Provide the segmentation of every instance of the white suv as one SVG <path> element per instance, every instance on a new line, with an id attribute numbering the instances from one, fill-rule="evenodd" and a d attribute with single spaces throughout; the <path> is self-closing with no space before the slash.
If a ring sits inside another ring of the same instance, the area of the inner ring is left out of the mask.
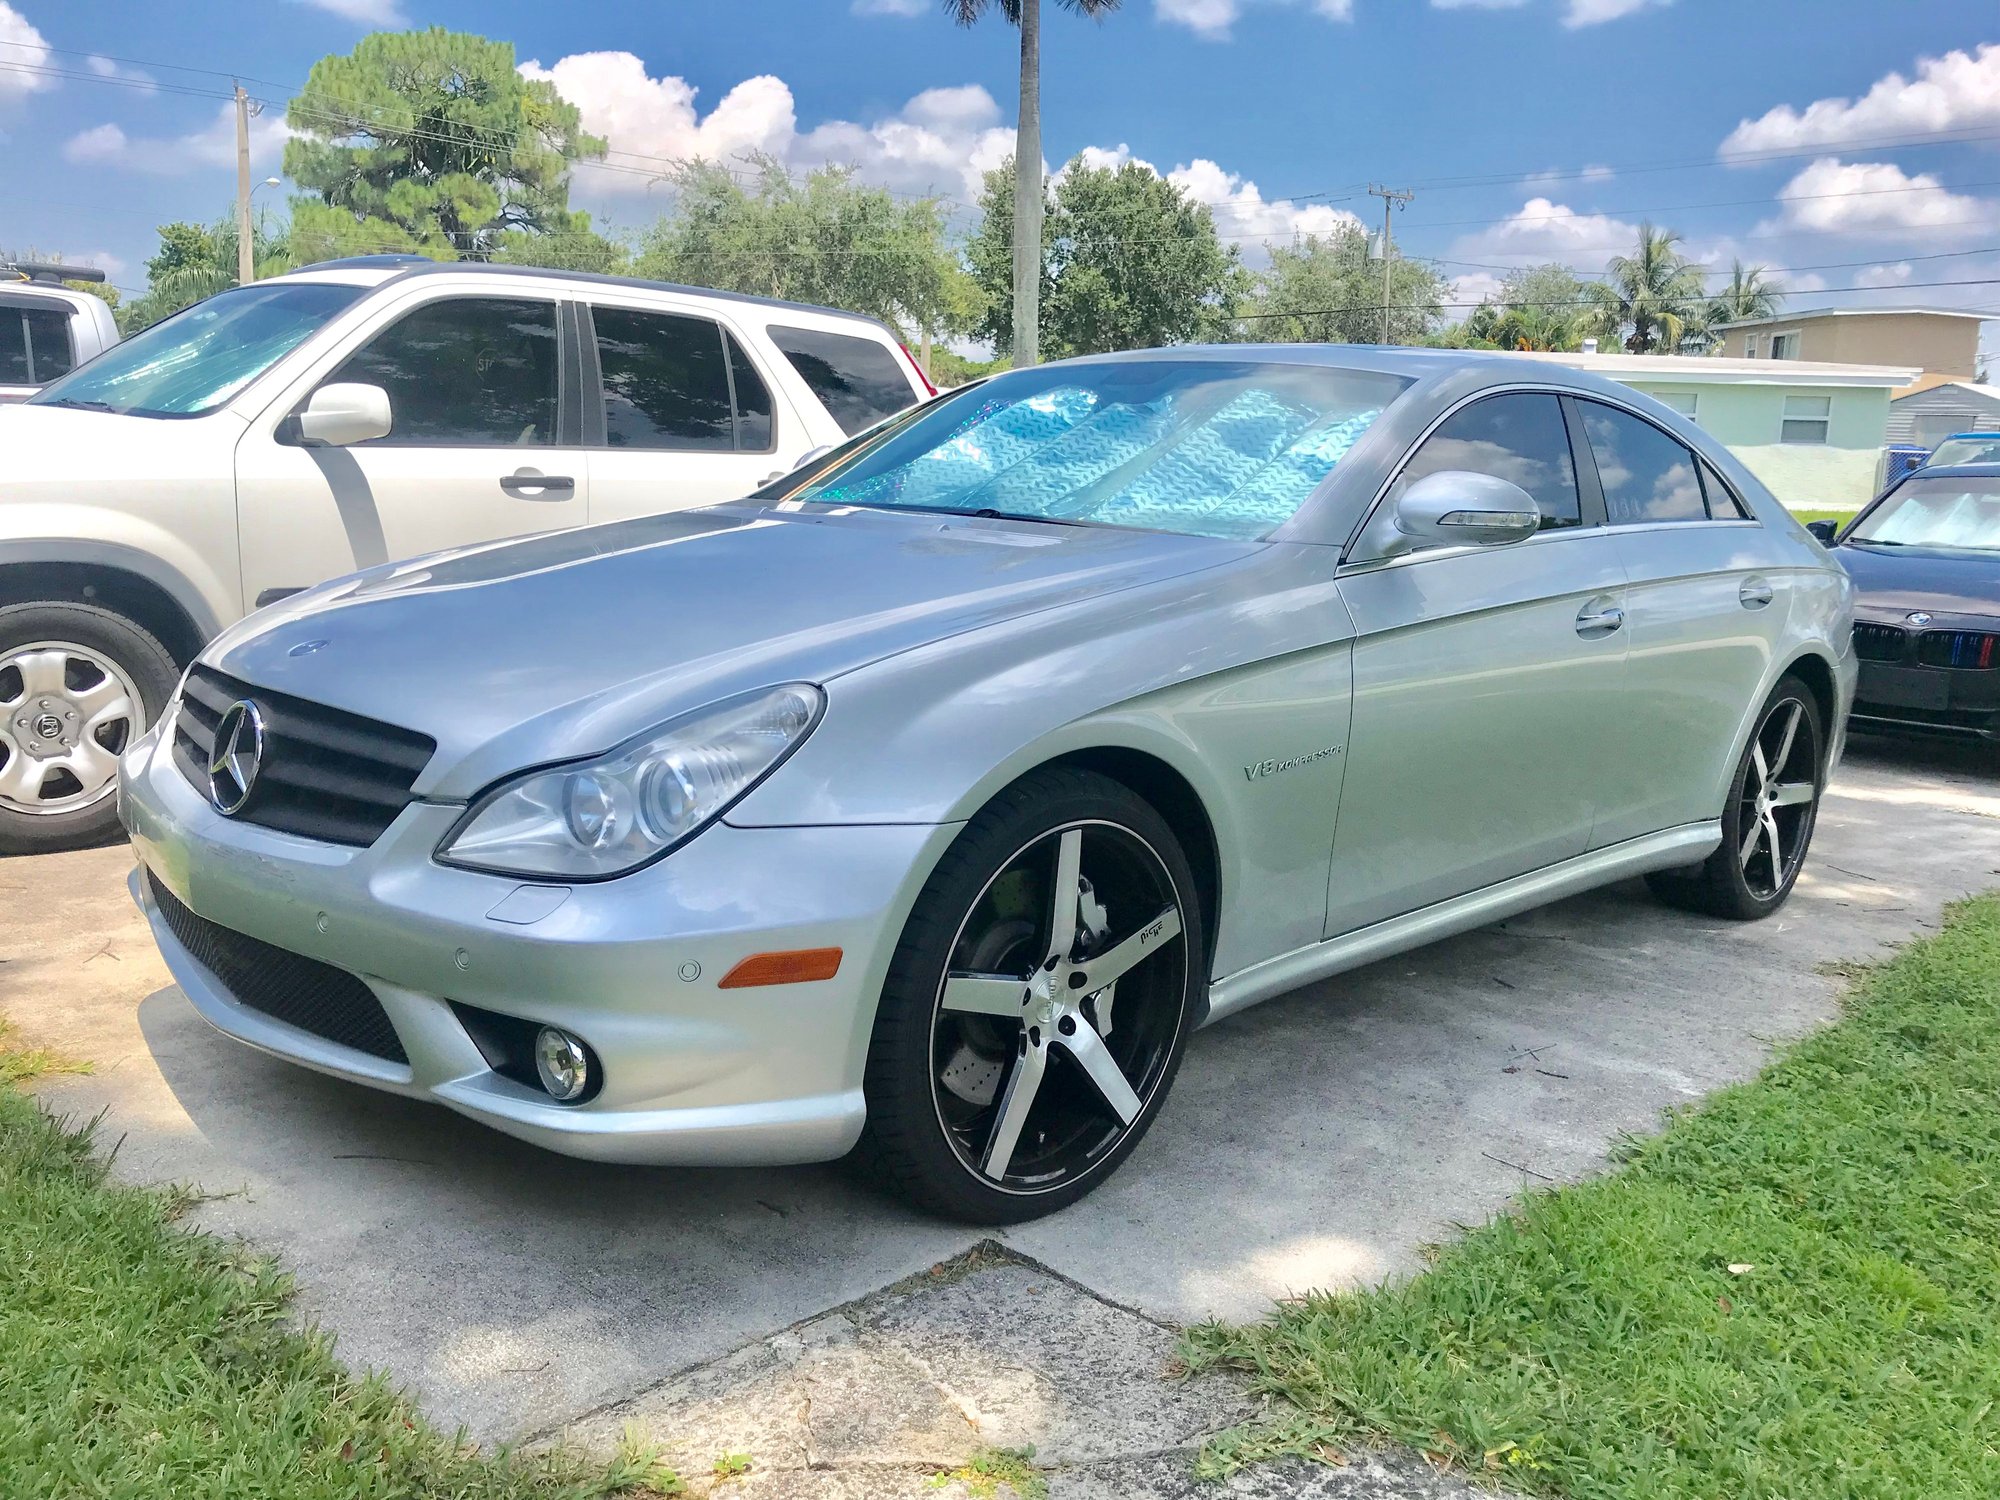
<path id="1" fill-rule="evenodd" d="M 640 281 L 525 269 L 363 256 L 225 291 L 128 340 L 0 416 L 0 852 L 65 848 L 112 832 L 116 755 L 163 707 L 182 667 L 211 635 L 253 608 L 346 572 L 436 549 L 737 498 L 928 393 L 929 385 L 888 327 L 848 313 Z"/>

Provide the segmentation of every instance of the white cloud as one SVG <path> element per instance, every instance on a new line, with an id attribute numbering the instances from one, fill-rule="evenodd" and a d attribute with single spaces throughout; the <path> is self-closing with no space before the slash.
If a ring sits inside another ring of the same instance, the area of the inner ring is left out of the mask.
<path id="1" fill-rule="evenodd" d="M 934 9 L 932 0 L 853 0 L 851 8 L 854 13 L 860 15 L 883 15 L 912 18 L 928 13 Z"/>
<path id="2" fill-rule="evenodd" d="M 112 59 L 101 55 L 92 54 L 85 57 L 85 67 L 96 77 L 120 81 L 144 92 L 156 92 L 157 84 L 152 75 L 142 70 L 123 65 Z"/>
<path id="3" fill-rule="evenodd" d="M 1580 182 L 1587 184 L 1599 184 L 1615 179 L 1615 170 L 1602 164 L 1591 164 L 1576 170 L 1553 169 L 1532 174 L 1523 179 L 1521 186 L 1530 190 L 1542 189 L 1565 183 Z"/>
<path id="4" fill-rule="evenodd" d="M 791 90 L 782 79 L 764 74 L 731 87 L 705 116 L 698 109 L 696 89 L 677 76 L 651 77 L 637 55 L 623 51 L 574 54 L 547 66 L 531 60 L 520 67 L 525 76 L 548 80 L 580 110 L 585 128 L 609 141 L 608 170 L 583 167 L 576 179 L 579 192 L 592 197 L 642 194 L 674 162 L 698 157 L 731 166 L 752 153 L 768 153 L 796 171 L 831 163 L 853 166 L 866 180 L 900 190 L 976 196 L 983 172 L 1001 163 L 1013 149 L 1014 130 L 1001 124 L 1000 108 L 986 89 L 975 85 L 925 90 L 895 114 L 870 123 L 836 120 L 801 131 Z"/>
<path id="5" fill-rule="evenodd" d="M 1234 24 L 1249 6 L 1262 3 L 1277 4 L 1303 3 L 1313 12 L 1329 20 L 1343 22 L 1352 20 L 1353 0 L 1155 0 L 1155 13 L 1160 20 L 1187 27 L 1205 40 L 1228 40 Z"/>
<path id="6" fill-rule="evenodd" d="M 0 62 L 9 65 L 0 69 L 0 99 L 54 88 L 57 80 L 42 74 L 24 71 L 20 69 L 48 67 L 51 62 L 50 50 L 42 34 L 5 0 L 0 0 Z"/>
<path id="7" fill-rule="evenodd" d="M 2000 219 L 2000 203 L 1950 192 L 1931 173 L 1908 174 L 1893 163 L 1844 162 L 1832 157 L 1816 159 L 1779 190 L 1780 218 L 1760 227 L 1760 233 L 1774 233 L 1789 229 L 1854 235 L 1901 236 L 1916 233 L 1958 239 L 1990 230 Z"/>
<path id="8" fill-rule="evenodd" d="M 1620 19 L 1655 5 L 1671 4 L 1673 0 L 1567 0 L 1563 22 L 1566 27 L 1580 28 Z"/>
<path id="9" fill-rule="evenodd" d="M 374 27 L 400 27 L 407 24 L 407 19 L 396 0 L 302 0 L 307 4 L 347 21 Z"/>
<path id="10" fill-rule="evenodd" d="M 1897 286 L 1910 281 L 1914 268 L 1908 261 L 1867 267 L 1854 275 L 1853 284 L 1857 287 L 1882 287 Z"/>
<path id="11" fill-rule="evenodd" d="M 1638 225 L 1603 214 L 1582 213 L 1541 196 L 1529 199 L 1515 214 L 1455 243 L 1453 255 L 1465 260 L 1495 260 L 1511 265 L 1530 265 L 1556 260 L 1589 265 L 1615 252 L 1608 247 L 1625 247 L 1637 242 Z"/>
<path id="12" fill-rule="evenodd" d="M 1197 159 L 1166 174 L 1168 180 L 1213 211 L 1219 235 L 1249 251 L 1265 241 L 1286 241 L 1305 234 L 1329 235 L 1345 227 L 1360 227 L 1361 221 L 1352 213 L 1323 204 L 1302 204 L 1290 199 L 1266 200 L 1255 182 L 1225 170 L 1209 159 Z"/>
<path id="13" fill-rule="evenodd" d="M 234 168 L 236 147 L 234 105 L 226 102 L 207 127 L 176 137 L 130 137 L 118 124 L 106 123 L 85 130 L 68 139 L 63 148 L 64 159 L 76 164 L 103 165 L 152 175 L 177 176 L 209 169 Z M 266 170 L 274 164 L 289 132 L 281 111 L 268 109 L 250 120 L 250 139 L 253 170 Z"/>
<path id="14" fill-rule="evenodd" d="M 1776 107 L 1754 120 L 1744 119 L 1721 144 L 1719 154 L 1725 159 L 1763 152 L 1783 152 L 1851 142 L 2000 126 L 2000 43 L 1987 43 L 1970 53 L 1960 50 L 1918 60 L 1915 79 L 1890 71 L 1858 99 L 1824 98 L 1799 111 L 1788 105 Z"/>

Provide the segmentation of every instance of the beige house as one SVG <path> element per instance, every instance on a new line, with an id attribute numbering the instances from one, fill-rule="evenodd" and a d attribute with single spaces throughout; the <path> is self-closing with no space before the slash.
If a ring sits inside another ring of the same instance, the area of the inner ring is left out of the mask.
<path id="1" fill-rule="evenodd" d="M 1825 308 L 1717 325 L 1723 341 L 1720 354 L 1733 358 L 1913 367 L 1923 372 L 1974 379 L 1982 323 L 1997 315 L 1977 311 L 1906 307 L 1902 308 Z"/>

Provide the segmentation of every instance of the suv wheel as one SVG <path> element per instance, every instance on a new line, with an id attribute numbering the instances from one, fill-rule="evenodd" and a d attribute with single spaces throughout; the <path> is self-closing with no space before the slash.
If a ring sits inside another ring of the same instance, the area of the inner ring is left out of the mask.
<path id="1" fill-rule="evenodd" d="M 94 605 L 50 603 L 0 607 L 0 853 L 52 852 L 103 841 L 117 830 L 115 799 L 119 755 L 154 721 L 171 695 L 179 673 L 161 643 L 133 621 Z"/>

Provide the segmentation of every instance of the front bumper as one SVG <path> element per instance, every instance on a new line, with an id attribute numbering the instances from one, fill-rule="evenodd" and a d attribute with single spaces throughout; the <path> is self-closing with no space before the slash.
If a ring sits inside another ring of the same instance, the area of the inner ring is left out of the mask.
<path id="1" fill-rule="evenodd" d="M 556 888 L 441 866 L 430 856 L 462 808 L 413 802 L 370 848 L 351 850 L 225 819 L 182 775 L 154 732 L 125 756 L 119 808 L 140 864 L 178 901 L 207 922 L 355 975 L 376 995 L 408 1060 L 404 1063 L 344 1045 L 248 1005 L 176 937 L 137 871 L 131 884 L 170 970 L 199 1013 L 224 1033 L 277 1056 L 355 1082 L 435 1102 L 556 1152 L 595 1159 L 652 1163 L 789 1163 L 833 1159 L 853 1147 L 863 1125 L 862 1068 L 886 965 L 918 887 L 958 826 L 891 825 L 749 829 L 716 824 L 662 862 L 618 880 Z M 451 1002 L 569 1029 L 589 1042 L 603 1064 L 603 1088 L 583 1105 L 564 1105 L 492 1068 L 453 1010 Z M 832 980 L 724 990 L 716 982 L 752 952 L 839 946 L 844 959 Z"/>
<path id="2" fill-rule="evenodd" d="M 1918 660 L 1914 630 L 1894 660 L 1862 659 L 1851 721 L 1857 730 L 2000 741 L 2000 669 L 1930 665 Z M 1981 619 L 1968 628 L 1992 629 L 1992 621 Z M 1959 628 L 1954 617 L 1944 617 L 1948 623 L 1937 628 Z M 1901 628 L 1899 622 L 1871 622 Z"/>

